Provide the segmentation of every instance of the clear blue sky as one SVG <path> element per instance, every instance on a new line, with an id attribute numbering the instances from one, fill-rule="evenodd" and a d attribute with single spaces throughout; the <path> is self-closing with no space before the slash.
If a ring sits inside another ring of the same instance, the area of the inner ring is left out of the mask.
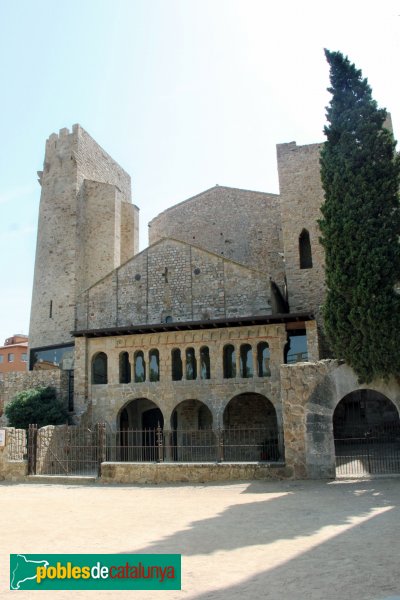
<path id="1" fill-rule="evenodd" d="M 78 122 L 132 175 L 133 201 L 141 208 L 141 249 L 147 245 L 147 222 L 165 208 L 216 184 L 278 193 L 275 144 L 295 140 L 300 144 L 322 141 L 329 72 L 323 54 L 323 47 L 344 52 L 367 75 L 378 103 L 391 111 L 396 135 L 400 136 L 400 4 L 396 1 L 285 1 L 279 4 L 264 0 L 69 0 L 65 2 L 38 0 L 0 0 L 1 147 L 0 152 L 0 253 L 1 260 L 0 343 L 11 334 L 28 332 L 36 230 L 40 191 L 35 172 L 42 169 L 45 139 L 53 132 Z"/>

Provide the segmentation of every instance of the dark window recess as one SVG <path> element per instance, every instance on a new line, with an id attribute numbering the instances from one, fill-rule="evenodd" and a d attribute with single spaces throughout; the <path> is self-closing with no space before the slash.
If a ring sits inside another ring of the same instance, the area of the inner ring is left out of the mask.
<path id="1" fill-rule="evenodd" d="M 186 349 L 186 379 L 189 380 L 195 380 L 197 377 L 197 363 L 195 355 L 195 351 L 193 348 L 190 348 Z"/>
<path id="2" fill-rule="evenodd" d="M 107 356 L 104 352 L 100 352 L 93 358 L 92 363 L 92 384 L 107 384 L 108 380 L 107 369 L 108 365 L 107 364 Z"/>
<path id="3" fill-rule="evenodd" d="M 310 237 L 309 232 L 305 229 L 303 229 L 299 237 L 299 249 L 300 265 L 300 269 L 308 269 L 313 267 L 312 259 L 312 253 L 311 248 Z"/>
<path id="4" fill-rule="evenodd" d="M 69 413 L 74 411 L 74 372 L 73 370 L 69 370 L 67 371 L 68 377 L 68 409 Z"/>
<path id="5" fill-rule="evenodd" d="M 140 281 L 141 277 L 141 276 L 140 274 L 136 274 L 134 278 L 135 278 L 136 281 Z"/>
<path id="6" fill-rule="evenodd" d="M 291 364 L 299 362 L 303 362 L 308 361 L 307 339 L 306 330 L 304 329 L 298 329 L 300 330 L 295 330 L 289 333 L 288 334 L 284 352 L 284 360 L 285 364 Z"/>
<path id="7" fill-rule="evenodd" d="M 146 381 L 146 368 L 143 351 L 137 351 L 134 356 L 134 367 L 135 379 L 135 383 L 140 383 Z"/>
<path id="8" fill-rule="evenodd" d="M 53 312 L 53 302 L 54 301 L 50 300 L 49 311 L 49 318 L 52 318 Z"/>
<path id="9" fill-rule="evenodd" d="M 201 271 L 200 272 L 200 268 L 195 268 L 194 270 L 194 274 L 197 275 L 199 275 Z"/>
<path id="10" fill-rule="evenodd" d="M 235 349 L 233 345 L 229 344 L 224 347 L 223 352 L 223 366 L 224 378 L 236 378 L 236 354 Z"/>
<path id="11" fill-rule="evenodd" d="M 200 378 L 203 379 L 210 379 L 210 363 L 209 348 L 205 346 L 200 349 Z"/>
<path id="12" fill-rule="evenodd" d="M 270 352 L 268 343 L 264 342 L 258 343 L 257 349 L 258 377 L 267 377 L 271 376 L 270 365 Z"/>
<path id="13" fill-rule="evenodd" d="M 131 365 L 129 359 L 129 352 L 121 352 L 119 358 L 119 383 L 131 383 Z"/>
<path id="14" fill-rule="evenodd" d="M 183 374 L 183 369 L 182 364 L 181 353 L 180 349 L 173 349 L 171 353 L 172 369 L 172 380 L 174 381 L 178 381 L 182 380 Z"/>
<path id="15" fill-rule="evenodd" d="M 160 380 L 159 361 L 159 353 L 157 349 L 152 349 L 149 353 L 149 373 L 150 381 L 152 382 L 156 382 Z"/>
<path id="16" fill-rule="evenodd" d="M 165 323 L 169 323 L 173 322 L 173 320 L 172 316 L 169 315 L 165 317 Z"/>
<path id="17" fill-rule="evenodd" d="M 253 377 L 253 358 L 252 349 L 251 345 L 247 344 L 243 344 L 240 348 L 240 376 L 244 378 L 249 378 Z"/>

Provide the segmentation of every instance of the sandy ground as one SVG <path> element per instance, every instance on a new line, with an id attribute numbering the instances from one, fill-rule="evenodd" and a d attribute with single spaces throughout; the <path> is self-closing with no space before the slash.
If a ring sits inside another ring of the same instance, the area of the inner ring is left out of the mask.
<path id="1" fill-rule="evenodd" d="M 0 484 L 1 528 L 0 599 L 15 595 L 22 600 L 45 596 L 58 599 L 148 599 L 227 599 L 254 600 L 259 598 L 278 600 L 380 600 L 400 597 L 400 479 L 381 479 L 367 481 L 327 482 L 261 482 L 228 484 L 151 486 L 73 486 L 26 484 Z M 66 591 L 48 592 L 9 591 L 9 553 L 182 553 L 182 591 L 158 592 L 129 591 L 99 592 Z"/>

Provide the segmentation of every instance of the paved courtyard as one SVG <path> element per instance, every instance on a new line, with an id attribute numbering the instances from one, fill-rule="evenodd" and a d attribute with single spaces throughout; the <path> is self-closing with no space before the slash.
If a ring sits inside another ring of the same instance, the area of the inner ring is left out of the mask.
<path id="1" fill-rule="evenodd" d="M 9 592 L 9 553 L 182 553 L 182 591 L 160 592 L 113 591 L 95 592 L 42 592 L 42 596 L 63 599 L 103 598 L 219 600 L 227 599 L 254 600 L 259 598 L 277 600 L 380 600 L 400 597 L 400 478 L 358 481 L 324 482 L 261 482 L 212 485 L 118 486 L 84 486 L 36 484 L 0 484 L 1 529 L 0 598 L 15 594 L 22 600 L 37 596 L 30 591 Z"/>

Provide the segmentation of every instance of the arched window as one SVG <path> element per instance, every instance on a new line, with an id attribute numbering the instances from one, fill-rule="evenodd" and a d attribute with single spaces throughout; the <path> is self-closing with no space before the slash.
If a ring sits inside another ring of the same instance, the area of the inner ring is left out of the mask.
<path id="1" fill-rule="evenodd" d="M 174 348 L 171 353 L 172 371 L 172 380 L 174 381 L 178 381 L 182 380 L 183 372 L 182 364 L 181 353 L 180 349 Z"/>
<path id="2" fill-rule="evenodd" d="M 243 344 L 240 348 L 240 376 L 244 378 L 249 378 L 253 377 L 253 358 L 252 349 L 251 345 L 247 344 Z"/>
<path id="3" fill-rule="evenodd" d="M 134 356 L 134 366 L 135 382 L 138 383 L 146 381 L 146 368 L 143 351 L 137 351 Z"/>
<path id="4" fill-rule="evenodd" d="M 305 229 L 303 229 L 299 237 L 299 249 L 300 265 L 300 269 L 307 269 L 312 268 L 313 264 L 312 263 L 312 255 L 309 232 Z"/>
<path id="5" fill-rule="evenodd" d="M 108 384 L 107 373 L 107 356 L 104 352 L 100 352 L 94 356 L 92 362 L 92 384 Z"/>
<path id="6" fill-rule="evenodd" d="M 157 349 L 152 349 L 149 353 L 149 374 L 150 380 L 151 382 L 155 382 L 160 380 L 159 364 L 159 353 Z"/>
<path id="7" fill-rule="evenodd" d="M 210 379 L 210 363 L 209 348 L 205 346 L 200 349 L 200 378 L 203 379 Z"/>
<path id="8" fill-rule="evenodd" d="M 224 346 L 223 353 L 223 366 L 224 378 L 236 378 L 236 354 L 235 349 L 233 345 L 229 344 L 229 345 Z"/>
<path id="9" fill-rule="evenodd" d="M 121 352 L 119 356 L 119 383 L 131 383 L 131 367 L 129 359 L 129 355 L 128 352 Z"/>
<path id="10" fill-rule="evenodd" d="M 260 342 L 257 347 L 257 353 L 258 375 L 260 377 L 267 377 L 271 376 L 270 365 L 270 352 L 268 343 L 264 342 Z"/>
<path id="11" fill-rule="evenodd" d="M 195 355 L 195 350 L 192 348 L 187 348 L 186 351 L 186 379 L 189 380 L 195 380 L 197 377 L 197 363 Z"/>

